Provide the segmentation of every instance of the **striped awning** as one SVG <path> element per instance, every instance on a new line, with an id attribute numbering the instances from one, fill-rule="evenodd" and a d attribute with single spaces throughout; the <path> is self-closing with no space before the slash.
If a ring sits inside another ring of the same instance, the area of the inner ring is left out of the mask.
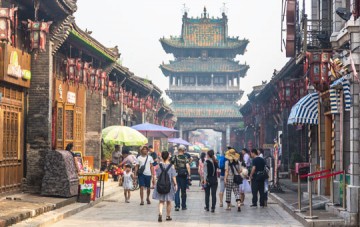
<path id="1" fill-rule="evenodd" d="M 311 93 L 307 95 L 302 98 L 292 107 L 288 120 L 288 124 L 306 124 L 317 125 L 318 123 L 318 105 L 319 97 L 318 93 L 314 92 L 316 93 Z"/>

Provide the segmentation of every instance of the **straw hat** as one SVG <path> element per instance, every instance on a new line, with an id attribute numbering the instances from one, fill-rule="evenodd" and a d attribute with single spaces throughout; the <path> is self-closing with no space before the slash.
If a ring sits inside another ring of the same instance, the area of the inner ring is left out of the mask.
<path id="1" fill-rule="evenodd" d="M 225 156 L 225 158 L 229 160 L 230 161 L 234 160 L 237 161 L 239 160 L 240 156 L 234 149 L 228 149 L 230 150 L 226 151 Z"/>

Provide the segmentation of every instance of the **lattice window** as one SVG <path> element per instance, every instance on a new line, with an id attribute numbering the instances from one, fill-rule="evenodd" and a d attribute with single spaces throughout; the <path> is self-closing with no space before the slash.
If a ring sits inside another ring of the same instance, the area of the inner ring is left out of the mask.
<path id="1" fill-rule="evenodd" d="M 56 127 L 56 148 L 60 149 L 64 149 L 63 144 L 63 135 L 64 131 L 63 129 L 64 123 L 63 118 L 64 120 L 64 114 L 63 107 L 59 105 L 57 109 Z"/>
<path id="2" fill-rule="evenodd" d="M 1 115 L 3 124 L 1 133 L 3 134 L 2 139 L 2 157 L 6 159 L 10 159 L 14 160 L 16 159 L 20 159 L 20 153 L 21 151 L 20 144 L 21 118 L 21 108 L 7 105 L 3 105 Z"/>
<path id="3" fill-rule="evenodd" d="M 74 141 L 74 151 L 82 151 L 82 146 L 83 130 L 82 117 L 82 113 L 81 108 L 77 108 L 76 110 L 75 121 L 75 128 L 74 132 L 75 136 Z"/>
<path id="4" fill-rule="evenodd" d="M 73 140 L 74 138 L 74 110 L 72 109 L 66 109 L 65 112 L 65 139 L 68 140 Z"/>

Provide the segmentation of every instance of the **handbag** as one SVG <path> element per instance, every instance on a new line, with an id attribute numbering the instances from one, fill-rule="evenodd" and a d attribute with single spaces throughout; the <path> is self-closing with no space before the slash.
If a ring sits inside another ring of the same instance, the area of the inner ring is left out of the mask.
<path id="1" fill-rule="evenodd" d="M 252 192 L 251 187 L 248 181 L 246 180 L 242 182 L 244 183 L 242 185 L 243 193 L 251 193 Z"/>
<path id="2" fill-rule="evenodd" d="M 231 164 L 229 162 L 229 164 L 234 176 L 233 180 L 235 184 L 239 185 L 243 183 L 243 179 L 239 174 L 235 174 L 234 168 L 236 169 L 236 173 L 238 173 L 238 169 Z"/>
<path id="3" fill-rule="evenodd" d="M 144 163 L 139 169 L 137 174 L 139 175 L 144 173 L 146 164 L 148 159 L 148 157 L 147 155 L 145 162 Z"/>

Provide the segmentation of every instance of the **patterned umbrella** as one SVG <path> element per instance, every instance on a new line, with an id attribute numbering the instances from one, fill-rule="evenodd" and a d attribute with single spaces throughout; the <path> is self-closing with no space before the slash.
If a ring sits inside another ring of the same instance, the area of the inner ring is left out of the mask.
<path id="1" fill-rule="evenodd" d="M 102 130 L 102 139 L 103 139 L 105 143 L 121 145 L 132 146 L 140 146 L 144 145 L 148 143 L 148 139 L 139 132 L 129 127 L 123 126 L 111 126 Z"/>

